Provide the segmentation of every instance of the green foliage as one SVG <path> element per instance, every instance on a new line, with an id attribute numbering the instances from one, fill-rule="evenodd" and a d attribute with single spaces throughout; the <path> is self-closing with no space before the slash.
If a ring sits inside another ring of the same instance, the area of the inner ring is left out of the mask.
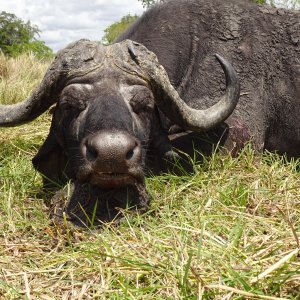
<path id="1" fill-rule="evenodd" d="M 0 15 L 0 29 L 1 27 L 0 36 L 1 47 L 2 51 L 5 51 L 7 46 L 11 46 L 12 45 L 21 43 L 25 43 L 33 39 L 36 34 L 39 34 L 39 29 L 35 26 L 30 24 L 30 22 L 25 23 L 20 19 L 13 14 L 8 13 L 3 10 Z"/>
<path id="2" fill-rule="evenodd" d="M 103 39 L 102 37 L 102 42 L 105 44 L 110 44 L 127 29 L 138 17 L 135 15 L 133 16 L 129 14 L 125 16 L 118 22 L 116 22 L 111 25 L 104 30 L 105 33 Z"/>
<path id="3" fill-rule="evenodd" d="M 54 55 L 53 51 L 47 46 L 46 47 L 45 43 L 42 41 L 35 40 L 27 43 L 20 43 L 8 46 L 6 46 L 6 54 L 13 57 L 19 56 L 20 54 L 27 53 L 33 53 L 37 58 L 41 59 L 45 59 L 52 58 Z"/>
<path id="4" fill-rule="evenodd" d="M 34 53 L 37 57 L 42 58 L 48 58 L 54 55 L 52 51 L 43 41 L 38 40 L 34 37 L 39 35 L 40 31 L 37 26 L 31 24 L 30 21 L 26 22 L 26 23 L 15 15 L 4 11 L 2 11 L 0 15 L 0 49 L 5 55 L 10 56 L 16 57 L 22 53 L 26 53 L 30 52 Z"/>

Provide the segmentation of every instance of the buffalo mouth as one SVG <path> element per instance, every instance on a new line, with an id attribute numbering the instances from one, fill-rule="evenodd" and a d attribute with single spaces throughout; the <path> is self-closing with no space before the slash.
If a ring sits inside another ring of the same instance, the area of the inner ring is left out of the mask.
<path id="1" fill-rule="evenodd" d="M 143 184 L 144 180 L 144 176 L 143 167 L 141 164 L 135 164 L 129 167 L 125 167 L 121 164 L 115 163 L 108 163 L 105 165 L 98 165 L 89 161 L 85 161 L 77 170 L 76 175 L 74 179 L 80 183 L 84 184 L 88 184 L 104 189 L 112 189 L 135 185 L 138 184 Z"/>
<path id="2" fill-rule="evenodd" d="M 102 173 L 97 173 L 91 174 L 89 180 L 90 184 L 106 189 L 124 187 L 124 186 L 133 185 L 137 182 L 140 181 L 139 178 L 137 178 L 127 173 L 118 173 L 100 172 Z"/>

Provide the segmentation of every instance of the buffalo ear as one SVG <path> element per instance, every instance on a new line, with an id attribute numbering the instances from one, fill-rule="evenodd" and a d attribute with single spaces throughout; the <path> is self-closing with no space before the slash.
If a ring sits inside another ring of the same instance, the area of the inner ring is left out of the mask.
<path id="1" fill-rule="evenodd" d="M 38 151 L 38 152 L 32 160 L 35 169 L 39 171 L 43 177 L 43 185 L 45 189 L 57 189 L 61 187 L 68 179 L 68 158 L 65 153 L 62 147 L 58 143 L 55 137 L 53 130 L 50 130 L 50 132 L 43 144 Z"/>

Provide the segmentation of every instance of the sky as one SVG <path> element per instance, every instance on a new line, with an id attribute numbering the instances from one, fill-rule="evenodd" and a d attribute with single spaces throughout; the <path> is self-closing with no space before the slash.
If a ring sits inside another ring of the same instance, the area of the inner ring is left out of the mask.
<path id="1" fill-rule="evenodd" d="M 104 33 L 104 29 L 113 23 L 120 20 L 124 16 L 130 13 L 132 15 L 140 15 L 144 12 L 141 3 L 137 0 L 0 0 L 0 11 L 4 11 L 14 14 L 25 22 L 30 21 L 32 25 L 37 25 L 41 31 L 39 39 L 45 42 L 47 46 L 56 51 L 63 48 L 71 42 L 84 38 L 92 40 L 101 40 Z"/>

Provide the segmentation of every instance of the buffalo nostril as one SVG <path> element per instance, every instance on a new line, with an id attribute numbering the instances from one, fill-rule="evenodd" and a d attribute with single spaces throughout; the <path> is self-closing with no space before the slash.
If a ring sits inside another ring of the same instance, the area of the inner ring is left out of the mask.
<path id="1" fill-rule="evenodd" d="M 127 151 L 126 156 L 126 160 L 130 160 L 138 155 L 139 146 L 137 142 L 135 142 L 133 147 L 133 145 L 131 145 L 131 148 Z"/>
<path id="2" fill-rule="evenodd" d="M 134 156 L 134 149 L 132 149 L 128 151 L 126 155 L 126 159 L 129 160 Z"/>
<path id="3" fill-rule="evenodd" d="M 86 156 L 87 160 L 91 161 L 95 161 L 97 159 L 98 155 L 98 153 L 96 149 L 87 143 L 86 146 Z"/>

